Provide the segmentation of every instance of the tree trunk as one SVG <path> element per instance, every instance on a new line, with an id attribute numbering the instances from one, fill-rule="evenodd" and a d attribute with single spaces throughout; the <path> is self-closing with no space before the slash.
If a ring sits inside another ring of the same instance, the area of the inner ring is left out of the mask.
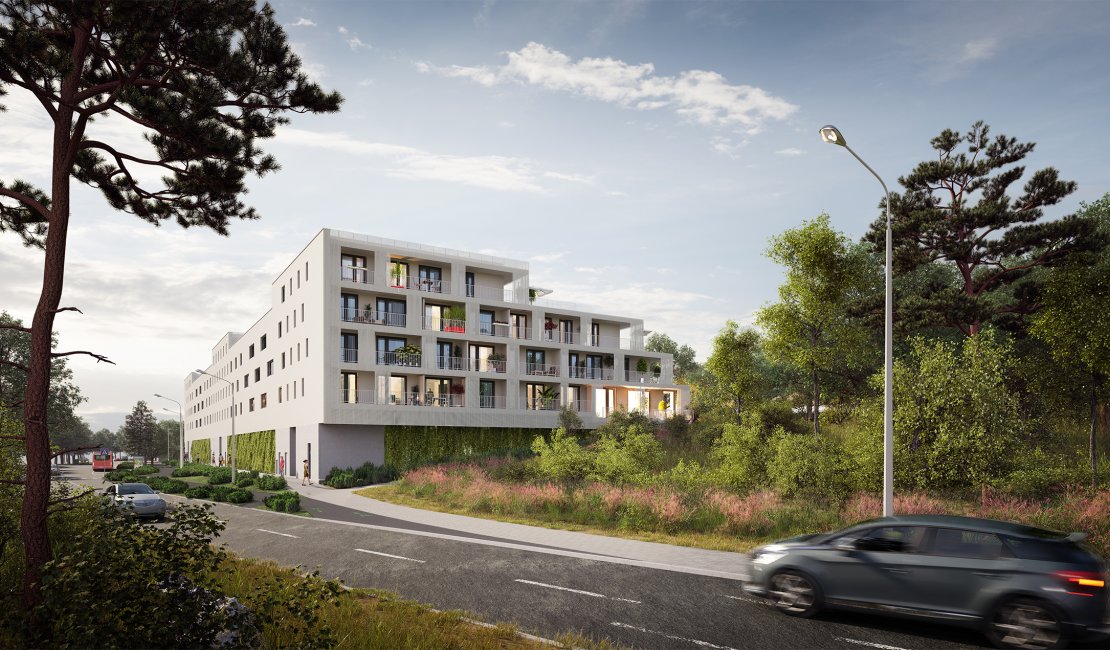
<path id="1" fill-rule="evenodd" d="M 815 438 L 819 437 L 820 400 L 818 374 L 816 368 L 812 368 L 813 408 L 813 430 Z"/>
<path id="2" fill-rule="evenodd" d="M 1098 391 L 1104 379 L 1102 375 L 1096 372 L 1092 376 L 1090 396 L 1090 418 L 1089 449 L 1090 463 L 1092 474 L 1092 491 L 1097 491 L 1098 487 L 1097 464 L 1097 436 L 1099 420 L 1098 407 Z"/>
<path id="3" fill-rule="evenodd" d="M 742 425 L 742 398 L 739 394 L 736 397 L 736 412 L 737 426 Z"/>

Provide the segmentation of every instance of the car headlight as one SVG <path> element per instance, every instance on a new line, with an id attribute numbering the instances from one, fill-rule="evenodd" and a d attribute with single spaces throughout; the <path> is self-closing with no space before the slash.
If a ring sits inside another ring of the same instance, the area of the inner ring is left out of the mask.
<path id="1" fill-rule="evenodd" d="M 758 554 L 752 561 L 756 564 L 770 564 L 785 556 L 785 553 L 775 552 L 766 552 L 766 551 Z"/>

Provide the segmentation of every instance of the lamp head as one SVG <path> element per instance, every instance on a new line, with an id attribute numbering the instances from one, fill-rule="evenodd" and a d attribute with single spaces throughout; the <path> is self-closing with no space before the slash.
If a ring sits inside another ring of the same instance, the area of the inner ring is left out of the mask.
<path id="1" fill-rule="evenodd" d="M 824 142 L 846 147 L 846 141 L 840 131 L 834 125 L 825 125 L 820 130 L 820 134 Z"/>

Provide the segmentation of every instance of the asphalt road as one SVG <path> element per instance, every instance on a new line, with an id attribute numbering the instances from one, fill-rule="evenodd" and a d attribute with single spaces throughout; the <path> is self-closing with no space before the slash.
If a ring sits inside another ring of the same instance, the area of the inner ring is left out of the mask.
<path id="1" fill-rule="evenodd" d="M 347 586 L 383 588 L 442 610 L 462 609 L 480 620 L 513 622 L 525 631 L 547 638 L 573 631 L 639 648 L 682 649 L 807 648 L 913 650 L 989 647 L 983 637 L 971 630 L 859 614 L 829 613 L 807 621 L 786 617 L 742 592 L 739 581 L 556 554 L 549 547 L 540 552 L 490 545 L 497 540 L 475 536 L 466 541 L 379 530 L 358 525 L 368 524 L 404 527 L 408 522 L 375 516 L 332 505 L 302 500 L 316 516 L 357 522 L 343 523 L 216 503 L 214 512 L 228 524 L 219 541 L 240 555 L 318 569 L 323 576 L 340 578 Z M 71 478 L 99 483 L 100 477 L 86 467 L 64 469 Z M 185 499 L 167 495 L 171 502 Z"/>

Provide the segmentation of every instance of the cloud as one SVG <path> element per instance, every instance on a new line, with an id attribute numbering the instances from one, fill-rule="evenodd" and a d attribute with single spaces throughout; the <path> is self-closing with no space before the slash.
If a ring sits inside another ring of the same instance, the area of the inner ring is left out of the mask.
<path id="1" fill-rule="evenodd" d="M 287 27 L 316 27 L 317 23 L 309 19 L 303 17 L 299 17 L 295 22 L 287 25 Z"/>
<path id="2" fill-rule="evenodd" d="M 566 255 L 566 251 L 546 254 L 536 255 L 529 258 L 530 262 L 543 264 L 546 263 L 551 263 L 563 259 Z"/>
<path id="3" fill-rule="evenodd" d="M 352 51 L 356 51 L 360 49 L 368 49 L 372 46 L 363 42 L 357 35 L 353 35 L 345 26 L 338 26 L 338 32 L 345 37 L 344 39 Z"/>
<path id="4" fill-rule="evenodd" d="M 739 158 L 739 152 L 749 144 L 747 139 L 734 140 L 733 138 L 724 136 L 714 136 L 710 141 L 710 146 L 713 151 L 720 154 L 725 155 L 734 160 Z"/>
<path id="5" fill-rule="evenodd" d="M 970 63 L 991 58 L 996 54 L 998 43 L 998 38 L 991 37 L 969 42 L 964 45 L 961 62 L 966 63 Z"/>
<path id="6" fill-rule="evenodd" d="M 503 191 L 545 192 L 539 182 L 537 173 L 530 162 L 519 158 L 493 155 L 467 156 L 434 153 L 407 146 L 358 140 L 343 133 L 321 133 L 287 128 L 279 131 L 276 140 L 283 143 L 324 149 L 357 156 L 382 159 L 387 163 L 383 170 L 390 177 L 414 180 L 435 180 Z"/>
<path id="7" fill-rule="evenodd" d="M 799 156 L 803 155 L 807 152 L 802 149 L 791 147 L 786 148 L 775 151 L 776 154 L 786 156 Z"/>
<path id="8" fill-rule="evenodd" d="M 751 132 L 757 132 L 767 120 L 783 120 L 795 112 L 798 107 L 755 86 L 730 84 L 720 73 L 703 70 L 684 71 L 675 76 L 658 76 L 652 63 L 630 64 L 617 59 L 587 57 L 574 61 L 566 54 L 532 41 L 517 52 L 507 52 L 508 62 L 500 66 L 458 66 L 438 67 L 425 62 L 416 63 L 418 70 L 451 77 L 468 79 L 487 87 L 509 83 L 517 83 L 576 94 L 631 109 L 648 111 L 666 108 L 695 123 L 707 125 L 741 125 Z"/>
<path id="9" fill-rule="evenodd" d="M 568 174 L 551 171 L 543 172 L 543 177 L 569 182 L 587 184 L 592 184 L 594 181 L 594 177 L 580 174 Z"/>

